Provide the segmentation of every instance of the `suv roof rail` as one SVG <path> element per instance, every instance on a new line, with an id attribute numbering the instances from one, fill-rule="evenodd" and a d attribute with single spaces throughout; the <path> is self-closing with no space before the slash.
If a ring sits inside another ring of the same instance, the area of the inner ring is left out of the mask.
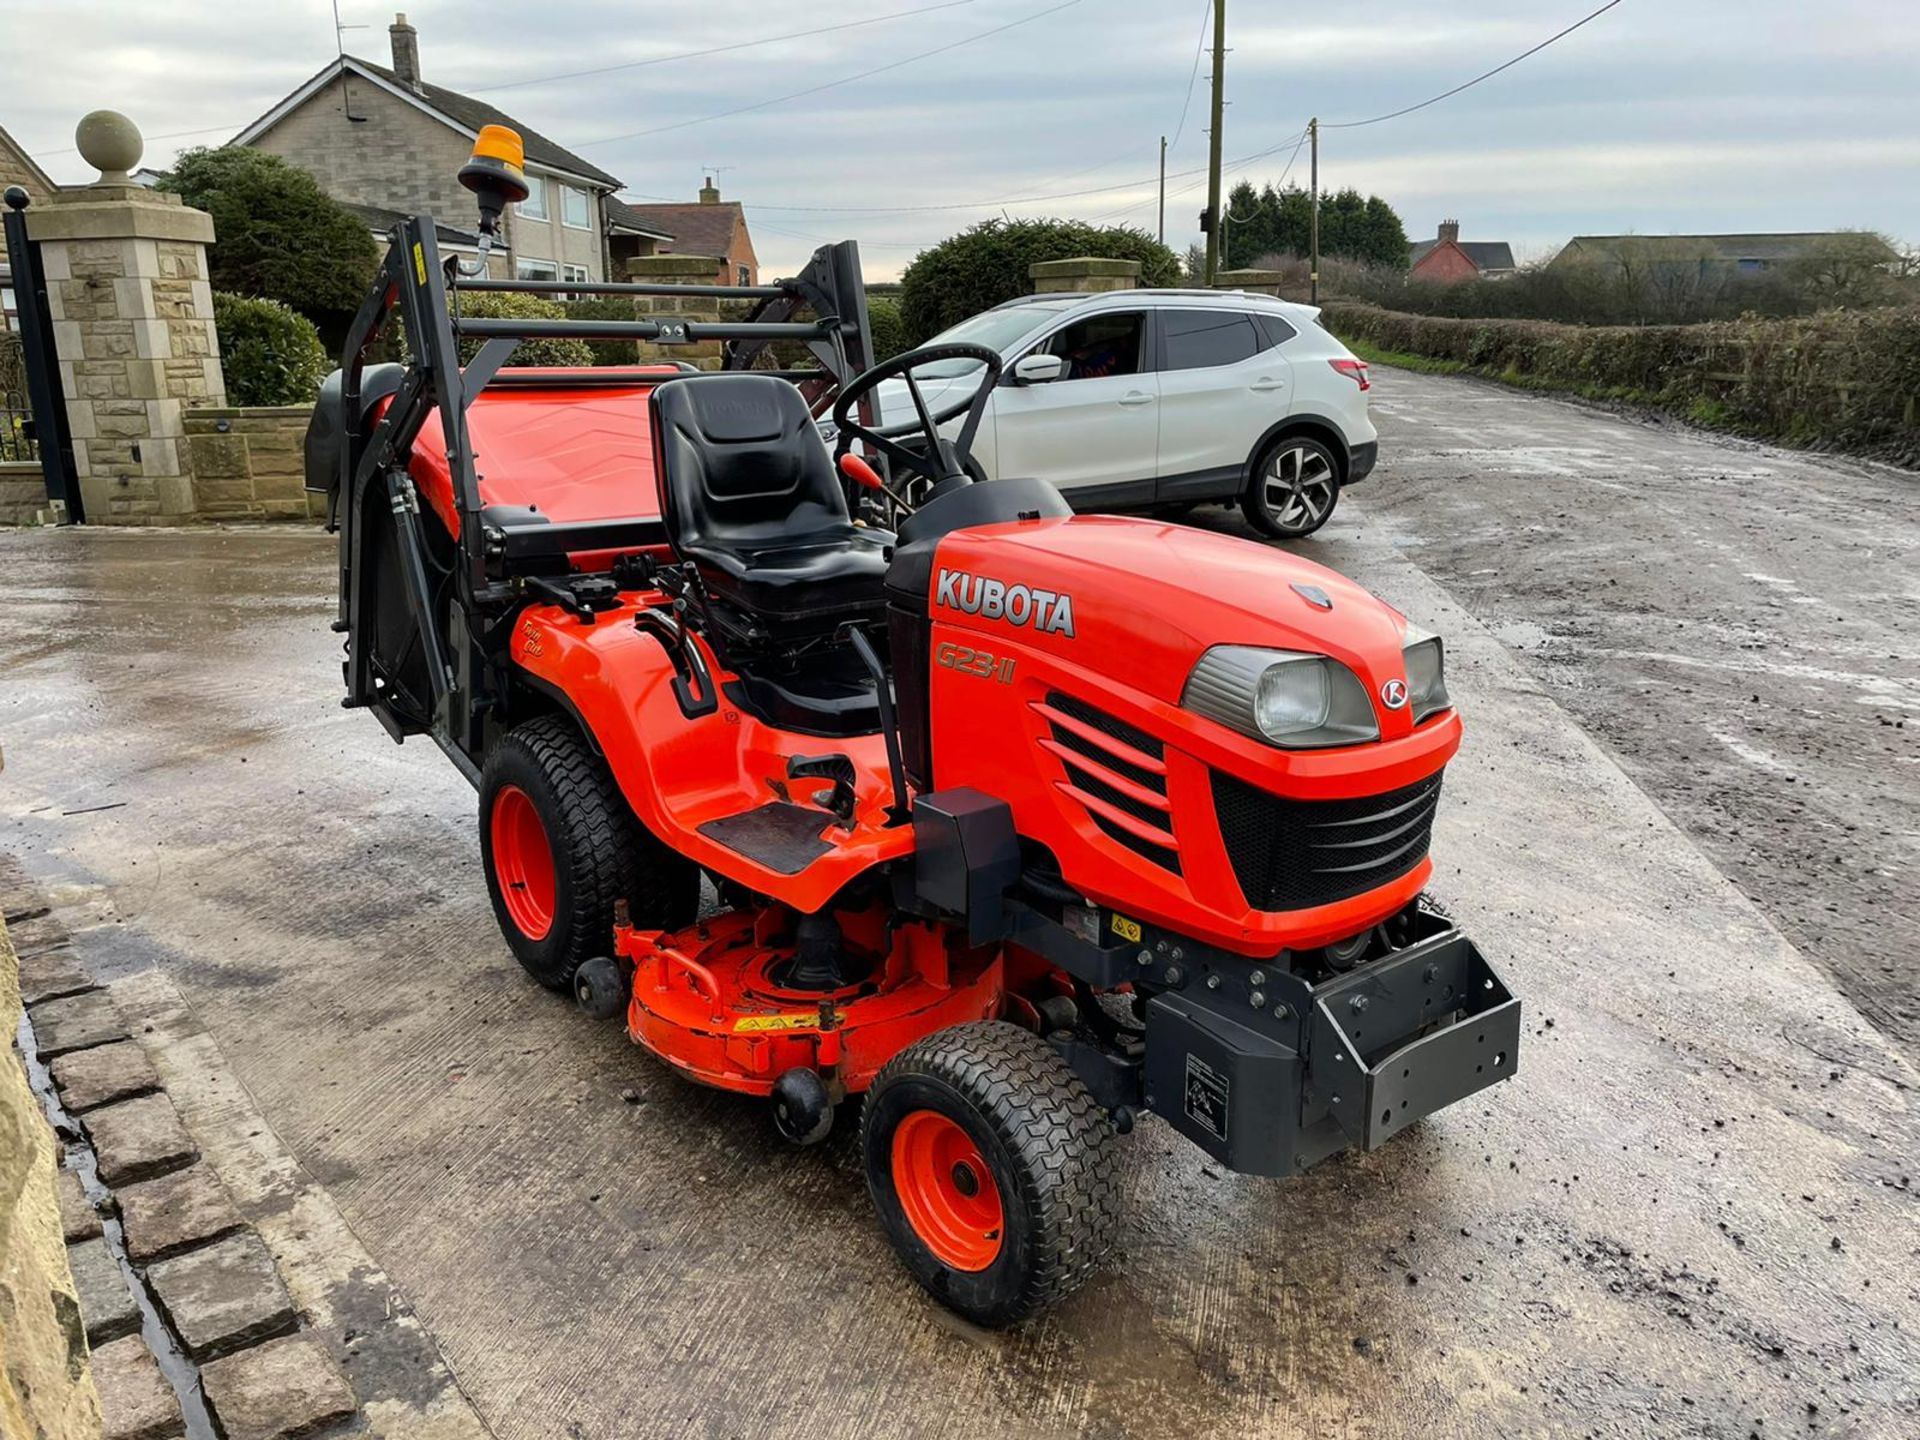
<path id="1" fill-rule="evenodd" d="M 1122 303 L 1137 297 L 1180 297 L 1189 299 L 1208 298 L 1247 300 L 1293 306 L 1306 306 L 1307 302 L 1296 301 L 1243 289 L 1218 289 L 1202 287 L 1140 287 L 1132 289 L 1085 293 L 1063 292 L 1013 297 L 998 304 L 993 309 L 1006 309 L 1038 304 L 1077 304 L 1107 301 Z"/>

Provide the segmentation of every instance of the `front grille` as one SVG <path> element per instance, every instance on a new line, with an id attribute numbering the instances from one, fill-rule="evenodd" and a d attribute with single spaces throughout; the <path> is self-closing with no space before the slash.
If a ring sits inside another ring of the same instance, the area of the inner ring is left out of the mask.
<path id="1" fill-rule="evenodd" d="M 1336 902 L 1365 892 L 1409 872 L 1426 856 L 1441 786 L 1439 772 L 1411 786 L 1387 794 L 1334 801 L 1301 801 L 1272 794 L 1217 770 L 1212 777 L 1214 803 L 1226 850 L 1245 898 L 1252 909 L 1287 912 Z"/>
<path id="2" fill-rule="evenodd" d="M 1054 690 L 1039 709 L 1049 725 L 1050 739 L 1040 742 L 1061 764 L 1066 778 L 1060 788 L 1082 803 L 1095 826 L 1116 842 L 1176 875 L 1182 872 L 1168 804 L 1163 741 L 1071 695 Z M 1151 832 L 1146 835 L 1114 818 L 1115 811 Z"/>

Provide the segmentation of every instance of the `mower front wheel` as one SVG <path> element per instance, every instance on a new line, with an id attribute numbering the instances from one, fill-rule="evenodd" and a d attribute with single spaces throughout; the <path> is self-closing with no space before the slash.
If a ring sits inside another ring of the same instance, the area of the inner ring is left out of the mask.
<path id="1" fill-rule="evenodd" d="M 1119 1205 L 1112 1125 L 1081 1081 L 1043 1038 L 1009 1023 L 983 1022 L 949 1027 L 906 1048 L 877 1076 L 863 1107 L 862 1140 L 868 1184 L 883 1223 L 905 1266 L 935 1298 L 971 1321 L 993 1327 L 1010 1325 L 1056 1302 L 1083 1283 L 1104 1259 L 1118 1229 Z"/>
<path id="2" fill-rule="evenodd" d="M 481 851 L 489 892 L 500 929 L 521 965 L 546 988 L 567 992 L 581 964 L 611 949 L 615 901 L 625 898 L 635 927 L 673 929 L 692 922 L 699 904 L 699 873 L 695 864 L 667 848 L 637 821 L 607 767 L 567 719 L 547 715 L 518 726 L 495 745 L 483 766 L 479 799 Z"/>

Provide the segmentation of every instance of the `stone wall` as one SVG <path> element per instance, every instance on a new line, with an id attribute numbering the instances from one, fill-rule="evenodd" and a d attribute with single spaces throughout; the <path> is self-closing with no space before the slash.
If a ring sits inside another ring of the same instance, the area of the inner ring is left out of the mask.
<path id="1" fill-rule="evenodd" d="M 206 520 L 304 520 L 325 517 L 325 497 L 304 491 L 303 442 L 312 411 L 310 406 L 285 407 L 211 408 L 186 411 L 185 421 L 195 518 Z"/>
<path id="2" fill-rule="evenodd" d="M 210 218 L 169 195 L 135 185 L 104 182 L 63 192 L 26 212 L 29 233 L 40 245 L 79 485 L 90 524 L 172 524 L 190 517 L 193 503 L 181 414 L 188 405 L 225 402 L 204 250 L 213 233 Z"/>
<path id="3" fill-rule="evenodd" d="M 443 222 L 471 230 L 474 199 L 459 183 L 456 175 L 469 156 L 472 141 L 422 112 L 418 107 L 356 76 L 333 80 L 251 143 L 253 147 L 282 157 L 313 175 L 327 194 L 338 200 L 381 207 L 407 214 L 430 213 Z"/>
<path id="4" fill-rule="evenodd" d="M 39 461 L 26 462 L 0 462 L 0 525 L 30 525 L 40 523 L 40 516 L 48 507 L 47 494 L 42 470 Z"/>
<path id="5" fill-rule="evenodd" d="M 713 285 L 715 259 L 696 255 L 657 254 L 632 258 L 627 263 L 628 281 L 653 285 Z M 689 296 L 684 299 L 667 296 L 635 296 L 636 318 L 643 320 L 681 319 L 714 324 L 720 320 L 720 300 L 713 296 Z M 636 346 L 640 363 L 683 361 L 704 370 L 719 370 L 723 362 L 723 344 L 712 341 L 690 344 L 661 345 L 641 340 Z"/>
<path id="6" fill-rule="evenodd" d="M 31 1091 L 17 1050 L 8 1042 L 0 1056 L 0 1434 L 54 1440 L 93 1440 L 101 1434 L 102 1419 L 90 1372 L 81 1314 L 68 1264 L 55 1187 L 55 1140 L 36 1095 Z M 0 1024 L 9 1038 L 17 1032 L 22 1013 L 18 965 L 4 922 L 0 919 Z"/>
<path id="7" fill-rule="evenodd" d="M 217 342 L 211 321 L 196 318 L 195 287 L 201 289 L 199 315 L 211 313 L 211 294 L 203 267 L 204 247 L 191 243 L 129 238 L 76 241 L 65 250 L 43 247 L 55 314 L 61 353 L 80 357 L 60 366 L 68 401 L 91 401 L 91 424 L 75 424 L 73 439 L 84 474 L 100 483 L 88 488 L 89 520 L 140 523 L 183 509 L 184 452 L 177 417 L 183 401 L 220 399 Z M 99 515 L 91 503 L 96 493 L 106 497 L 110 512 Z"/>

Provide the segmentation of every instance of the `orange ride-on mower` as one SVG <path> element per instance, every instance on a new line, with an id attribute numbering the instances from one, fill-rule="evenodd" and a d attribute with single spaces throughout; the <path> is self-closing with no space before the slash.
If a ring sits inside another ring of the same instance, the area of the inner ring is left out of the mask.
<path id="1" fill-rule="evenodd" d="M 1437 640 L 1342 576 L 1263 545 L 1146 519 L 1076 515 L 1043 478 L 969 482 L 967 448 L 1002 367 L 994 351 L 946 345 L 873 366 L 854 246 L 825 247 L 794 281 L 692 290 L 759 302 L 741 321 L 462 319 L 460 296 L 502 290 L 688 297 L 689 288 L 472 279 L 439 258 L 432 220 L 402 222 L 309 434 L 310 484 L 331 494 L 338 526 L 347 705 L 370 709 L 395 737 L 429 735 L 477 787 L 484 870 L 500 927 L 521 964 L 693 1080 L 768 1100 L 779 1131 L 800 1145 L 820 1140 L 856 1096 L 866 1175 L 883 1224 L 906 1266 L 937 1299 L 977 1322 L 1008 1324 L 1063 1296 L 1100 1264 L 1117 1227 L 1116 1137 L 1155 1114 L 1232 1170 L 1288 1177 L 1347 1147 L 1376 1148 L 1419 1119 L 1515 1073 L 1519 1006 L 1470 941 L 1420 899 L 1443 769 L 1461 741 Z M 723 343 L 726 368 L 515 369 L 505 363 L 523 337 Z M 982 372 L 971 396 L 932 414 L 911 379 L 916 365 L 959 359 Z M 471 168 L 488 232 L 518 177 L 510 152 Z M 875 421 L 875 387 L 906 376 L 917 418 L 885 429 Z M 748 370 L 774 340 L 800 343 L 813 368 Z M 407 339 L 405 367 L 365 362 L 395 315 Z M 839 466 L 818 426 L 831 404 Z"/>

